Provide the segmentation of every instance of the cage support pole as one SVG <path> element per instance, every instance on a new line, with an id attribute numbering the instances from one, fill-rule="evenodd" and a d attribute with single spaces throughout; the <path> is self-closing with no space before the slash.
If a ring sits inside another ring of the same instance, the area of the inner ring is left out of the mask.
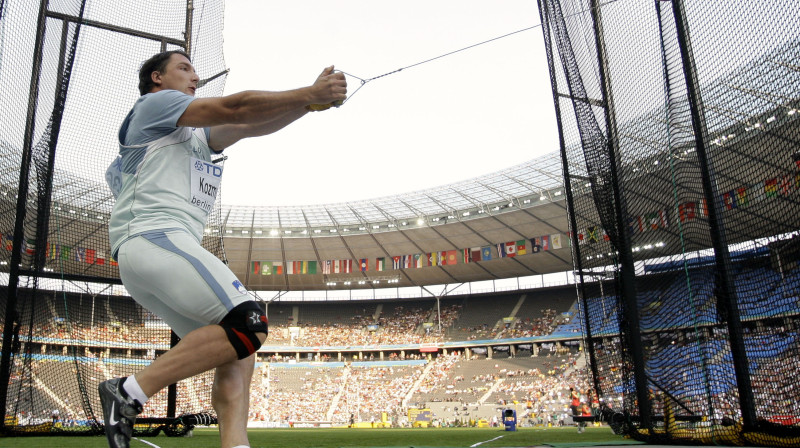
<path id="1" fill-rule="evenodd" d="M 623 314 L 628 326 L 624 332 L 632 360 L 636 394 L 641 428 L 652 429 L 651 414 L 652 410 L 645 365 L 645 361 L 637 303 L 635 281 L 635 266 L 632 254 L 630 236 L 626 226 L 627 207 L 625 199 L 621 193 L 617 157 L 619 140 L 617 131 L 609 69 L 602 25 L 601 6 L 599 0 L 590 0 L 590 9 L 592 18 L 598 62 L 598 69 L 607 129 L 607 148 L 611 161 L 610 165 L 611 181 L 614 200 L 614 219 L 618 236 L 617 247 L 620 267 L 618 275 L 622 300 Z"/>
<path id="2" fill-rule="evenodd" d="M 564 180 L 565 193 L 567 202 L 567 215 L 571 231 L 569 237 L 571 244 L 571 252 L 573 260 L 573 266 L 580 279 L 577 284 L 579 302 L 585 300 L 586 294 L 581 256 L 577 236 L 577 223 L 573 209 L 574 205 L 574 197 L 571 185 L 571 180 L 567 155 L 559 101 L 560 95 L 558 91 L 557 80 L 550 32 L 549 19 L 545 11 L 543 0 L 538 1 L 541 28 L 543 33 L 554 105 L 555 109 L 557 130 L 559 137 L 559 147 L 562 163 L 562 172 Z M 602 394 L 593 339 L 589 324 L 583 326 L 586 330 L 586 351 L 588 355 L 593 384 L 598 395 Z M 586 306 L 584 302 L 583 307 L 585 312 Z"/>
<path id="3" fill-rule="evenodd" d="M 39 85 L 39 79 L 41 71 L 43 46 L 46 23 L 46 12 L 49 0 L 41 0 L 37 24 L 37 30 L 33 55 L 32 68 L 26 123 L 25 127 L 16 208 L 16 215 L 9 274 L 8 293 L 3 335 L 2 352 L 0 359 L 0 408 L 3 414 L 3 419 L 0 423 L 0 428 L 4 428 L 6 421 L 8 384 L 10 376 L 10 364 L 13 339 L 17 332 L 18 317 L 17 312 L 17 301 L 20 272 L 22 241 L 23 243 L 28 192 L 29 174 L 31 163 L 33 135 L 35 129 L 36 109 L 38 101 Z"/>
<path id="4" fill-rule="evenodd" d="M 755 428 L 756 424 L 755 406 L 743 336 L 736 292 L 730 273 L 731 266 L 725 227 L 722 218 L 722 205 L 719 200 L 719 194 L 713 160 L 705 143 L 705 139 L 708 134 L 703 110 L 698 77 L 694 60 L 687 18 L 683 0 L 673 0 L 672 4 L 683 71 L 686 82 L 691 119 L 700 169 L 704 196 L 708 204 L 708 216 L 711 233 L 712 246 L 715 252 L 717 301 L 725 309 L 728 332 L 728 338 L 732 354 L 743 426 L 745 430 Z"/>

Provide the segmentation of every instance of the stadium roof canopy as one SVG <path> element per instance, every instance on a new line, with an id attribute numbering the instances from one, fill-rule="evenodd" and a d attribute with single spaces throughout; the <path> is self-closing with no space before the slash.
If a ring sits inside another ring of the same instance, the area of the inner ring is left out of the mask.
<path id="1" fill-rule="evenodd" d="M 570 270 L 572 265 L 566 240 L 561 248 L 530 256 L 498 259 L 497 244 L 526 240 L 526 254 L 532 254 L 530 239 L 557 234 L 566 237 L 567 227 L 565 194 L 559 153 L 551 153 L 533 160 L 495 173 L 448 185 L 364 201 L 304 206 L 223 206 L 225 249 L 231 267 L 251 289 L 312 289 L 336 283 L 341 286 L 357 287 L 360 281 L 365 287 L 389 284 L 398 287 L 457 283 L 543 274 Z M 317 274 L 291 275 L 262 275 L 253 263 L 268 263 L 281 262 L 286 270 L 293 261 L 317 261 Z M 395 269 L 395 256 L 403 266 L 416 256 L 428 257 L 430 253 L 457 252 L 458 264 Z M 464 263 L 464 250 L 490 247 L 492 261 Z M 322 274 L 325 262 L 351 259 L 354 265 L 339 269 L 332 267 L 329 274 Z M 384 258 L 384 269 L 378 268 L 379 258 Z M 361 261 L 366 259 L 366 271 L 361 270 Z"/>

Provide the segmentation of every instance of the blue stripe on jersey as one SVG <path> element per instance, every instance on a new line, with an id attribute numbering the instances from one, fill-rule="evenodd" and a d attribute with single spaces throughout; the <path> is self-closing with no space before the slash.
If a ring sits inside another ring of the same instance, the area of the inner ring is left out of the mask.
<path id="1" fill-rule="evenodd" d="M 145 146 L 138 147 L 133 147 L 121 148 L 120 152 L 122 160 L 122 172 L 128 174 L 135 174 L 137 171 L 139 166 L 143 160 L 146 153 L 147 147 Z"/>
<path id="2" fill-rule="evenodd" d="M 227 311 L 231 311 L 234 307 L 223 288 L 210 273 L 208 269 L 204 266 L 200 260 L 178 248 L 172 241 L 170 241 L 165 233 L 156 231 L 157 232 L 150 232 L 140 235 L 149 241 L 166 250 L 182 257 L 188 261 L 201 275 L 209 286 L 226 308 Z"/>

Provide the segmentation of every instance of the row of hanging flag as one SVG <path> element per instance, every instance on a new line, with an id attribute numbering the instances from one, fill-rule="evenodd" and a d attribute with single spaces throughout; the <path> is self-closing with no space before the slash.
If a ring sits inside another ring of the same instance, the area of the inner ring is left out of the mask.
<path id="1" fill-rule="evenodd" d="M 118 262 L 111 257 L 107 257 L 104 251 L 91 248 L 69 246 L 55 243 L 48 243 L 45 248 L 45 259 L 49 261 L 65 261 L 78 262 L 93 265 L 106 265 L 117 266 Z M 13 251 L 13 238 L 12 234 L 6 233 L 0 233 L 0 245 L 7 251 Z M 22 253 L 29 255 L 33 255 L 37 252 L 34 239 L 26 239 L 22 241 Z"/>
<path id="2" fill-rule="evenodd" d="M 250 263 L 250 273 L 260 275 L 305 274 L 332 274 L 419 268 L 433 266 L 444 266 L 512 257 L 560 249 L 571 244 L 571 232 L 564 235 L 559 233 L 485 246 L 446 251 L 354 260 L 296 261 L 254 261 Z M 800 190 L 800 152 L 792 156 L 795 166 L 795 172 L 769 178 L 751 185 L 733 189 L 722 193 L 720 198 L 723 211 L 745 208 L 753 204 L 780 197 L 785 197 Z M 50 261 L 69 261 L 95 265 L 106 265 L 117 266 L 117 262 L 103 251 L 92 248 L 76 247 L 53 243 L 47 243 L 45 258 Z M 667 209 L 662 209 L 653 212 L 627 218 L 630 233 L 638 233 L 670 227 Z M 684 202 L 678 205 L 675 218 L 682 223 L 709 216 L 706 199 Z M 599 226 L 588 226 L 577 231 L 576 236 L 579 244 L 593 243 L 609 240 L 608 234 Z M 0 246 L 7 251 L 13 251 L 13 233 L 0 233 Z M 32 256 L 36 251 L 34 239 L 23 239 L 22 252 Z"/>
<path id="3" fill-rule="evenodd" d="M 798 172 L 767 179 L 749 186 L 740 187 L 725 192 L 720 195 L 723 212 L 738 209 L 742 209 L 757 203 L 780 197 L 786 197 L 793 193 L 800 190 L 800 162 L 798 162 Z M 662 209 L 639 216 L 632 216 L 628 218 L 628 228 L 631 234 L 670 227 L 667 209 Z M 680 223 L 685 224 L 695 219 L 708 217 L 708 205 L 705 199 L 683 202 L 678 205 L 675 216 Z M 598 226 L 589 226 L 576 231 L 577 239 L 579 244 L 608 241 L 609 237 L 605 230 Z M 568 241 L 571 234 L 567 233 Z"/>
<path id="4" fill-rule="evenodd" d="M 434 266 L 446 266 L 512 257 L 560 249 L 572 245 L 571 232 L 565 235 L 558 233 L 492 245 L 454 250 L 376 258 L 372 259 L 309 261 L 255 261 L 250 263 L 250 273 L 257 275 L 307 274 L 343 274 L 347 273 L 420 268 Z M 724 211 L 744 208 L 752 204 L 800 191 L 800 154 L 793 157 L 797 168 L 796 172 L 775 177 L 747 186 L 727 191 L 721 194 L 722 207 Z M 627 218 L 629 231 L 633 234 L 669 228 L 670 224 L 669 213 L 665 208 L 648 213 Z M 676 207 L 675 218 L 683 224 L 696 219 L 708 217 L 708 205 L 705 199 L 682 202 Z M 600 226 L 588 226 L 576 231 L 577 244 L 590 244 L 610 240 L 607 232 Z"/>
<path id="5" fill-rule="evenodd" d="M 311 261 L 251 261 L 250 266 L 250 273 L 256 275 L 311 274 L 341 274 L 357 272 L 378 272 L 390 270 L 423 268 L 433 266 L 448 266 L 517 256 L 559 249 L 568 245 L 563 235 L 559 233 L 493 245 L 427 253 L 422 253 L 385 257 L 337 260 Z"/>

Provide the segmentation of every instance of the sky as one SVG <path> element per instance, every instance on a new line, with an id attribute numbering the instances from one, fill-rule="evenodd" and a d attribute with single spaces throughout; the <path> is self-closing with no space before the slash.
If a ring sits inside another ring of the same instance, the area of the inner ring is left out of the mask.
<path id="1" fill-rule="evenodd" d="M 236 0 L 225 4 L 224 58 L 229 71 L 224 94 L 250 89 L 279 91 L 308 86 L 328 64 L 364 80 L 407 67 L 402 71 L 364 83 L 353 77 L 347 77 L 349 95 L 363 87 L 340 108 L 309 114 L 274 135 L 244 140 L 228 149 L 221 201 L 229 205 L 283 206 L 352 202 L 436 187 L 502 170 L 558 149 L 554 109 L 536 2 L 532 0 L 454 0 L 387 2 L 368 0 L 306 1 Z M 529 27 L 533 28 L 421 64 L 415 64 Z"/>

